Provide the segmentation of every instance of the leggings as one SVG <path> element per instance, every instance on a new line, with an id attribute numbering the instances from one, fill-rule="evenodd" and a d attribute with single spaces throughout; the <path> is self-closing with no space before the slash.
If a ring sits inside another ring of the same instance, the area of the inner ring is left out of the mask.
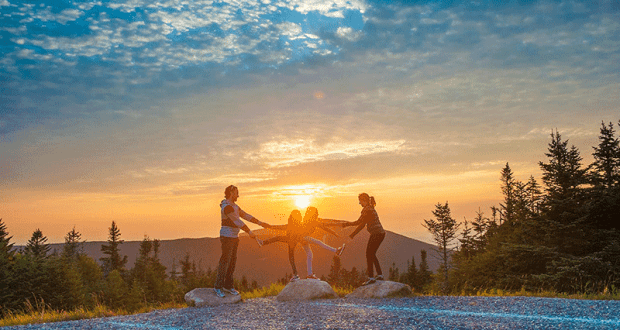
<path id="1" fill-rule="evenodd" d="M 263 241 L 263 245 L 270 244 L 276 242 L 283 242 L 288 243 L 288 251 L 289 261 L 291 265 L 294 275 L 298 274 L 296 268 L 294 254 L 294 249 L 299 242 L 306 253 L 307 261 L 307 269 L 308 275 L 313 275 L 312 265 L 313 255 L 312 250 L 309 244 L 313 244 L 335 253 L 336 249 L 326 244 L 321 241 L 311 237 L 307 236 L 303 237 L 301 240 L 298 238 L 294 238 L 287 236 L 277 236 Z"/>
<path id="2" fill-rule="evenodd" d="M 371 234 L 368 243 L 366 251 L 367 267 L 367 273 L 369 278 L 373 278 L 373 265 L 377 272 L 377 275 L 382 275 L 382 271 L 378 260 L 376 256 L 376 253 L 378 249 L 385 237 L 385 233 L 380 233 L 378 234 Z"/>

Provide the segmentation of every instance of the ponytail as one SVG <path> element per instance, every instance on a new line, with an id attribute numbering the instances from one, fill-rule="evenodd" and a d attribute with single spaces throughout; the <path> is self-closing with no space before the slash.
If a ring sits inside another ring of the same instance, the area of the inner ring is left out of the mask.
<path id="1" fill-rule="evenodd" d="M 369 206 L 370 205 L 374 207 L 376 204 L 374 197 L 375 196 L 370 196 L 366 193 L 362 193 L 358 195 L 358 197 L 360 200 L 364 200 L 369 202 Z"/>

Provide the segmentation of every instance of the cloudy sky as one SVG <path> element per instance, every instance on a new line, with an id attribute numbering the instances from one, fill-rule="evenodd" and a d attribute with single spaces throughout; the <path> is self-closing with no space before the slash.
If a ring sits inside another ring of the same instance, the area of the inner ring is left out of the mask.
<path id="1" fill-rule="evenodd" d="M 38 227 L 53 242 L 60 242 L 74 226 L 86 241 L 106 240 L 111 221 L 116 221 L 125 240 L 219 236 L 219 202 L 227 184 L 239 186 L 241 207 L 263 221 L 282 224 L 298 196 L 308 196 L 323 217 L 355 221 L 360 213 L 356 195 L 364 191 L 376 197 L 378 213 L 386 229 L 420 240 L 431 241 L 421 223 L 430 217 L 435 204 L 448 202 L 456 220 L 471 219 L 479 208 L 488 215 L 501 198 L 499 175 L 507 162 L 520 180 L 541 176 L 537 163 L 543 159 L 553 128 L 581 150 L 585 164 L 590 161 L 602 121 L 617 123 L 620 118 L 620 6 L 617 0 L 585 1 L 484 1 L 274 0 L 120 0 L 81 2 L 54 0 L 0 0 L 0 215 L 15 243 L 24 244 Z"/>

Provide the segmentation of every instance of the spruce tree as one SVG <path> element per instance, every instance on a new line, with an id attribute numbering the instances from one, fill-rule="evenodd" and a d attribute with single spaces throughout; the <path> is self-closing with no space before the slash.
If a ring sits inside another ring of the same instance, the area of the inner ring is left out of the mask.
<path id="1" fill-rule="evenodd" d="M 9 236 L 6 226 L 0 217 L 0 309 L 8 308 L 9 302 L 13 300 L 12 283 L 14 279 L 13 269 L 13 265 L 15 253 L 13 250 L 14 243 L 11 243 L 12 236 Z"/>
<path id="2" fill-rule="evenodd" d="M 607 127 L 603 121 L 600 131 L 599 140 L 599 144 L 597 147 L 593 147 L 594 151 L 593 155 L 595 160 L 593 164 L 594 173 L 593 174 L 595 183 L 601 184 L 606 188 L 610 188 L 620 183 L 620 142 L 618 138 L 616 138 L 612 122 Z"/>
<path id="3" fill-rule="evenodd" d="M 45 237 L 40 229 L 36 229 L 33 233 L 26 246 L 23 252 L 28 256 L 37 259 L 43 259 L 47 258 L 51 247 L 47 243 L 47 237 Z"/>
<path id="4" fill-rule="evenodd" d="M 107 243 L 101 246 L 101 251 L 105 256 L 100 258 L 103 268 L 104 272 L 107 276 L 111 271 L 116 270 L 121 274 L 125 271 L 125 266 L 127 262 L 127 256 L 121 257 L 120 252 L 120 244 L 124 243 L 120 238 L 121 234 L 119 230 L 114 221 L 109 229 L 109 235 Z"/>
<path id="5" fill-rule="evenodd" d="M 443 205 L 440 203 L 436 204 L 436 209 L 432 212 L 436 219 L 425 220 L 423 225 L 432 235 L 437 247 L 436 251 L 443 270 L 443 285 L 442 283 L 444 293 L 447 294 L 449 290 L 449 275 L 451 253 L 456 249 L 455 242 L 457 236 L 459 225 L 452 217 L 448 202 Z"/>
<path id="6" fill-rule="evenodd" d="M 65 235 L 65 242 L 63 246 L 63 250 L 62 255 L 68 260 L 73 261 L 77 261 L 78 257 L 83 253 L 82 249 L 81 234 L 75 230 L 74 226 L 73 229 Z"/>

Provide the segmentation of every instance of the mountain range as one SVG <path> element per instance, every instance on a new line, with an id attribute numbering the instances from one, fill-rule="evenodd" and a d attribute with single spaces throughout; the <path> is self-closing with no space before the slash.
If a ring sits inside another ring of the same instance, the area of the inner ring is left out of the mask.
<path id="1" fill-rule="evenodd" d="M 261 247 L 244 233 L 240 235 L 235 278 L 241 279 L 244 274 L 249 282 L 255 281 L 261 286 L 268 285 L 292 273 L 288 258 L 288 246 L 284 243 L 276 243 Z M 178 273 L 180 269 L 180 262 L 187 255 L 196 264 L 197 268 L 205 271 L 209 269 L 216 271 L 221 252 L 220 238 L 206 238 L 185 238 L 160 241 L 159 259 L 170 273 L 174 266 Z M 388 231 L 377 253 L 383 272 L 387 277 L 389 268 L 394 265 L 403 273 L 413 256 L 417 266 L 421 260 L 421 250 L 426 250 L 428 254 L 427 262 L 431 271 L 435 272 L 440 263 L 433 256 L 433 245 Z M 365 272 L 366 266 L 365 251 L 369 235 L 365 229 L 352 240 L 347 237 L 351 230 L 337 228 L 333 230 L 341 237 L 335 237 L 323 232 L 318 233 L 314 237 L 333 247 L 337 247 L 346 244 L 345 250 L 341 257 L 341 266 L 349 271 L 354 267 L 361 272 Z M 319 277 L 328 275 L 333 261 L 334 253 L 311 244 L 313 253 L 313 271 Z M 120 246 L 120 254 L 128 257 L 128 268 L 132 268 L 139 253 L 140 241 L 125 241 Z M 82 243 L 83 252 L 97 261 L 102 257 L 101 246 L 107 242 L 96 241 Z M 296 266 L 301 277 L 304 278 L 306 274 L 306 260 L 304 251 L 299 245 L 295 251 Z M 260 229 L 253 231 L 262 239 L 284 234 L 284 232 L 266 229 Z M 62 244 L 49 244 L 52 250 L 62 251 Z"/>

